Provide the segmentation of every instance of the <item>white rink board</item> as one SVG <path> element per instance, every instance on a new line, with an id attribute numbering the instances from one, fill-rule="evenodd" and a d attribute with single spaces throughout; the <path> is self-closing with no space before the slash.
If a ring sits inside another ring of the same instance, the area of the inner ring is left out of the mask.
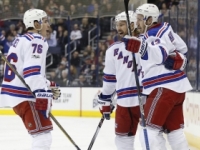
<path id="1" fill-rule="evenodd" d="M 95 111 L 93 110 L 99 111 L 99 109 L 97 105 L 98 105 L 97 102 L 97 97 L 100 92 L 101 92 L 101 88 L 82 88 L 81 91 L 82 98 L 81 99 L 82 107 L 82 111 L 86 110 L 89 111 Z"/>
<path id="2" fill-rule="evenodd" d="M 186 97 L 184 104 L 183 110 L 184 110 L 185 128 L 184 128 L 186 136 L 188 140 L 191 145 L 197 147 L 199 149 L 200 149 L 200 145 L 199 140 L 200 142 L 200 93 L 187 92 Z"/>
<path id="3" fill-rule="evenodd" d="M 187 93 L 187 94 L 184 104 L 184 109 L 185 125 L 185 131 L 189 132 L 196 136 L 200 137 L 200 94 L 198 93 Z"/>
<path id="4" fill-rule="evenodd" d="M 61 90 L 61 96 L 58 100 L 54 100 L 53 103 L 52 111 L 53 110 L 80 110 L 80 98 L 81 100 L 80 93 L 80 88 L 60 88 Z"/>

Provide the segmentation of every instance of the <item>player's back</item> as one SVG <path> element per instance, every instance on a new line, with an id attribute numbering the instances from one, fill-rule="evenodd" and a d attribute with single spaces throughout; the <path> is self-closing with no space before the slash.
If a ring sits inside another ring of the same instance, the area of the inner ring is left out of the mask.
<path id="1" fill-rule="evenodd" d="M 133 62 L 132 57 L 133 59 L 132 53 L 125 50 L 125 44 L 122 42 L 115 42 L 106 52 L 106 59 L 104 71 L 104 79 L 103 77 L 104 82 L 116 82 L 116 90 L 118 98 L 117 103 L 121 106 L 127 107 L 132 106 L 137 106 L 138 104 L 138 98 L 137 91 L 133 66 Z M 102 92 L 105 93 L 108 89 Z M 136 58 L 138 58 L 137 55 L 136 53 Z"/>
<path id="2" fill-rule="evenodd" d="M 45 81 L 45 73 L 46 55 L 48 48 L 47 42 L 46 41 L 41 35 L 34 33 L 28 33 L 23 35 L 16 38 L 13 43 L 9 50 L 7 57 L 7 59 L 13 66 L 17 71 L 21 77 L 23 77 L 26 82 L 31 88 L 32 90 L 34 90 L 32 87 L 36 85 L 37 83 L 38 85 L 41 83 L 30 81 L 31 78 L 31 80 L 37 77 L 37 75 L 43 76 L 43 77 Z M 9 67 L 8 65 L 5 65 L 4 74 L 4 79 L 2 85 L 0 102 L 0 106 L 8 106 L 12 107 L 24 101 L 25 100 L 34 101 L 34 98 L 22 82 Z"/>
<path id="3" fill-rule="evenodd" d="M 188 91 L 192 89 L 188 79 L 183 71 L 179 70 L 172 70 L 166 69 L 164 65 L 163 64 L 165 59 L 166 59 L 165 55 L 166 56 L 175 51 L 175 50 L 183 54 L 187 53 L 187 47 L 184 41 L 175 33 L 173 31 L 171 27 L 168 23 L 164 22 L 166 23 L 158 24 L 148 30 L 148 31 L 143 37 L 146 41 L 148 43 L 148 48 L 147 52 L 148 58 L 144 59 L 141 59 L 140 63 L 141 63 L 143 71 L 144 71 L 144 78 L 142 79 L 142 83 L 144 88 L 143 93 L 148 95 L 153 90 L 158 87 L 162 87 L 170 89 L 180 93 Z M 155 49 L 154 46 L 158 46 L 158 50 Z M 156 62 L 155 61 L 155 60 L 161 60 Z"/>

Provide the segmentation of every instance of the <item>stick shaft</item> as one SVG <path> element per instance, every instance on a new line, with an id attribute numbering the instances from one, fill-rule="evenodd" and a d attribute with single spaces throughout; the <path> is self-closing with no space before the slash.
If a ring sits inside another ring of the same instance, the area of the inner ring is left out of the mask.
<path id="1" fill-rule="evenodd" d="M 150 150 L 148 139 L 148 135 L 147 132 L 145 119 L 143 106 L 141 98 L 141 94 L 140 89 L 139 79 L 137 73 L 137 66 L 135 56 L 133 52 L 133 58 L 132 56 L 133 62 L 133 66 L 135 71 L 134 72 L 136 84 L 138 96 L 140 111 L 142 123 L 143 129 L 144 137 L 146 148 L 146 150 Z M 130 17 L 129 19 L 128 8 L 129 0 L 124 0 L 125 11 L 127 19 L 127 23 L 128 27 L 129 35 L 132 36 L 131 32 Z"/>

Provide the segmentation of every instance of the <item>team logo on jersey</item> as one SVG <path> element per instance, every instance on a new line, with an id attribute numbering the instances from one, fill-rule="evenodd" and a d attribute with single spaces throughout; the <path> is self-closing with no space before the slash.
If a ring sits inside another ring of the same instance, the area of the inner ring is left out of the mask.
<path id="1" fill-rule="evenodd" d="M 151 42 L 152 45 L 155 45 L 160 44 L 160 39 L 156 39 L 156 40 Z"/>
<path id="2" fill-rule="evenodd" d="M 32 55 L 32 58 L 39 59 L 41 57 L 38 55 Z"/>

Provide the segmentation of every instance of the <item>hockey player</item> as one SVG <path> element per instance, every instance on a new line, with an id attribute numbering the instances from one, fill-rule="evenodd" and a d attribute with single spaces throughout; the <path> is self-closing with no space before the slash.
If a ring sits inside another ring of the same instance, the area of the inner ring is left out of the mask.
<path id="1" fill-rule="evenodd" d="M 171 146 L 172 150 L 189 150 L 188 144 L 184 135 L 183 128 L 184 121 L 183 116 L 183 112 L 182 108 L 185 97 L 185 92 L 190 91 L 192 88 L 190 84 L 188 79 L 183 71 L 182 71 L 185 67 L 187 61 L 184 55 L 187 51 L 187 46 L 179 36 L 174 32 L 169 24 L 165 22 L 165 23 L 158 24 L 159 11 L 156 5 L 152 4 L 144 4 L 140 6 L 136 9 L 137 17 L 137 22 L 138 30 L 142 35 L 140 39 L 136 38 L 128 38 L 124 39 L 127 50 L 131 52 L 140 54 L 140 63 L 142 67 L 143 77 L 142 79 L 143 91 L 142 93 L 148 95 L 144 109 L 150 146 L 150 149 L 157 150 L 161 150 L 165 149 L 164 144 L 160 149 L 160 142 L 163 141 L 162 136 L 160 136 L 160 132 L 163 131 L 167 134 L 168 141 Z M 145 144 L 143 138 L 141 138 L 142 146 L 144 150 L 145 150 Z M 153 49 L 153 47 L 157 47 L 160 49 Z M 140 133 L 141 137 L 144 135 Z"/>
<path id="2" fill-rule="evenodd" d="M 99 104 L 101 113 L 104 115 L 105 119 L 109 120 L 112 107 L 111 97 L 113 92 L 116 90 L 117 96 L 117 105 L 115 121 L 115 135 L 116 133 L 115 142 L 117 150 L 134 150 L 134 140 L 139 120 L 140 116 L 139 104 L 138 100 L 136 84 L 133 70 L 132 53 L 125 50 L 125 45 L 122 41 L 116 42 L 107 49 L 105 59 L 105 66 L 104 71 L 102 92 L 99 96 L 98 102 Z M 116 29 L 119 35 L 123 37 L 128 34 L 128 30 L 125 11 L 115 16 Z M 136 17 L 133 11 L 129 11 L 130 20 L 131 24 L 132 34 L 137 36 L 136 26 L 135 21 L 136 23 Z"/>
<path id="3" fill-rule="evenodd" d="M 49 150 L 51 145 L 52 139 L 50 131 L 53 129 L 51 121 L 49 117 L 49 113 L 51 108 L 53 98 L 55 99 L 59 96 L 52 93 L 49 87 L 52 82 L 46 80 L 45 76 L 46 60 L 46 56 L 48 48 L 48 44 L 44 37 L 48 31 L 50 27 L 48 20 L 47 15 L 43 10 L 35 9 L 30 9 L 25 12 L 23 19 L 23 21 L 26 27 L 27 33 L 23 35 L 16 38 L 9 50 L 7 57 L 8 60 L 22 77 L 23 77 L 26 83 L 34 94 L 36 99 L 15 74 L 9 67 L 8 65 L 5 66 L 4 75 L 4 80 L 3 80 L 0 98 L 0 107 L 12 107 L 15 113 L 20 116 L 28 132 L 32 137 L 32 150 Z"/>

